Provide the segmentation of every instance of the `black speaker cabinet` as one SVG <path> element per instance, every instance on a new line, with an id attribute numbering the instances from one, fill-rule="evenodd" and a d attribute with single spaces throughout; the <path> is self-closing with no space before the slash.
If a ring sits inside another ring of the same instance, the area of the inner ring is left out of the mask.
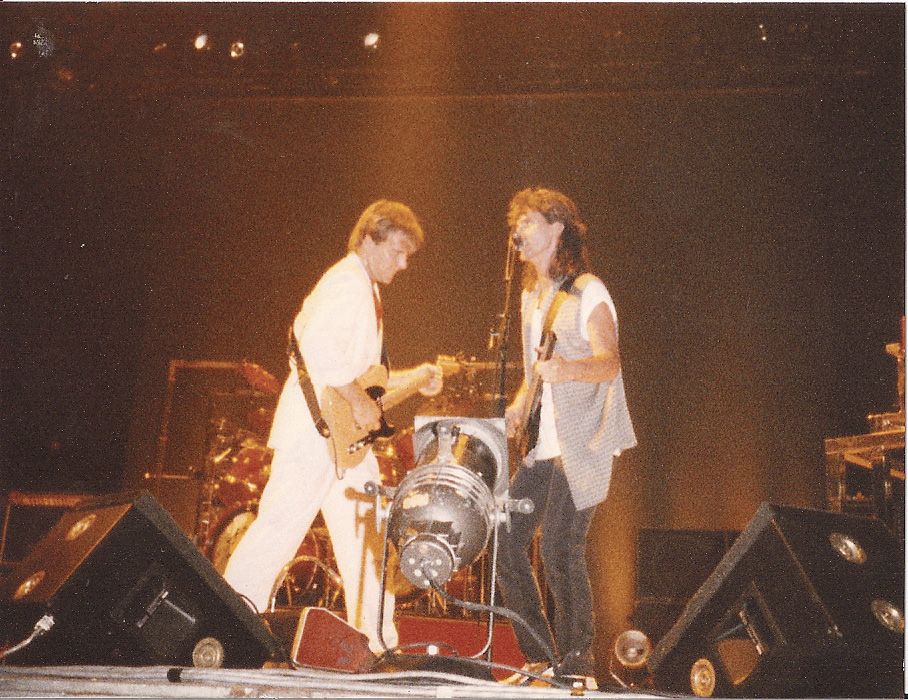
<path id="1" fill-rule="evenodd" d="M 22 561 L 33 548 L 40 541 L 67 510 L 90 496 L 86 494 L 52 493 L 53 492 L 31 493 L 13 490 L 7 496 L 2 531 L 0 535 L 0 564 L 11 570 L 17 563 Z"/>
<path id="2" fill-rule="evenodd" d="M 904 554 L 899 540 L 878 520 L 839 513 L 794 508 L 764 503 L 710 576 L 694 595 L 677 622 L 656 645 L 649 662 L 656 690 L 724 697 L 902 697 L 904 648 Z"/>
<path id="3" fill-rule="evenodd" d="M 276 653 L 279 646 L 258 616 L 226 582 L 149 493 L 86 500 L 65 514 L 3 583 L 0 593 L 0 642 L 11 647 L 26 638 L 45 613 L 53 617 L 51 630 L 7 658 L 7 663 L 24 664 L 156 665 L 161 664 L 258 668 Z"/>

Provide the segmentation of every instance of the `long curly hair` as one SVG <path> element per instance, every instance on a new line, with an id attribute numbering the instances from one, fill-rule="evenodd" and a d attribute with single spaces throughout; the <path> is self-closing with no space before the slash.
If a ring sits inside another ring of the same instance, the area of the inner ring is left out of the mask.
<path id="1" fill-rule="evenodd" d="M 542 215 L 548 223 L 561 222 L 564 227 L 558 246 L 549 271 L 549 276 L 554 280 L 568 277 L 573 278 L 591 269 L 585 241 L 587 226 L 581 219 L 578 208 L 571 199 L 559 191 L 542 187 L 534 187 L 522 190 L 513 196 L 509 204 L 507 219 L 510 232 L 513 233 L 521 217 L 528 212 L 535 211 Z M 536 282 L 536 273 L 532 265 L 524 265 L 524 287 L 531 288 Z"/>

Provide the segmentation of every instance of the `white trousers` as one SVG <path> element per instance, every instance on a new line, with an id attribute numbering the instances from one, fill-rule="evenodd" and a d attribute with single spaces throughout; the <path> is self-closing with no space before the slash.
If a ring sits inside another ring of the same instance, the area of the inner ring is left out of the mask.
<path id="1" fill-rule="evenodd" d="M 324 440 L 318 439 L 310 453 L 304 456 L 289 450 L 275 449 L 268 482 L 263 490 L 256 519 L 245 533 L 228 562 L 224 577 L 237 592 L 249 598 L 260 612 L 266 611 L 273 585 L 283 566 L 293 559 L 320 509 L 330 537 L 339 573 L 343 581 L 348 623 L 368 636 L 370 649 L 377 654 L 384 651 L 378 633 L 382 539 L 376 525 L 374 498 L 366 495 L 364 485 L 370 480 L 380 485 L 380 475 L 376 457 L 369 451 L 361 464 L 347 471 L 343 479 L 338 480 Z M 384 599 L 383 640 L 388 647 L 398 646 L 398 637 L 393 618 L 395 602 L 393 594 L 386 589 Z"/>

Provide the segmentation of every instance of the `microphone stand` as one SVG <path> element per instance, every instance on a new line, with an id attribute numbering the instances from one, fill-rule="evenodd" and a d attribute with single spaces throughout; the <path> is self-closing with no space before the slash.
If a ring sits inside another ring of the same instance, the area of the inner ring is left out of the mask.
<path id="1" fill-rule="evenodd" d="M 507 402 L 506 391 L 508 348 L 509 348 L 512 289 L 515 268 L 519 253 L 518 240 L 514 235 L 509 234 L 504 275 L 505 287 L 505 294 L 503 310 L 498 319 L 498 327 L 491 332 L 489 342 L 489 351 L 493 350 L 497 339 L 499 352 L 498 363 L 498 389 L 495 401 L 495 417 L 504 418 Z M 490 606 L 494 605 L 497 570 L 498 538 L 499 529 L 496 525 L 494 532 L 494 544 L 492 561 L 483 563 L 484 567 L 491 565 L 491 570 L 485 572 L 489 583 Z M 492 660 L 492 648 L 495 625 L 495 613 L 493 606 L 488 610 L 486 647 L 484 648 L 488 662 Z"/>
<path id="2" fill-rule="evenodd" d="M 498 328 L 491 331 L 489 342 L 489 350 L 493 350 L 497 339 L 499 349 L 498 370 L 498 391 L 496 397 L 495 415 L 503 418 L 507 403 L 506 390 L 507 354 L 508 354 L 510 330 L 510 312 L 514 271 L 519 248 L 515 245 L 513 236 L 509 236 L 504 276 L 505 286 L 505 296 L 503 312 L 499 316 Z"/>

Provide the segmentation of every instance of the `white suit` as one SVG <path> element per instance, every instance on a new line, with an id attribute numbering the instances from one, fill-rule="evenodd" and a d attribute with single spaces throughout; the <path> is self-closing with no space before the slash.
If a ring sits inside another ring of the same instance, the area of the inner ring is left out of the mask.
<path id="1" fill-rule="evenodd" d="M 339 572 L 343 580 L 348 622 L 368 636 L 371 650 L 381 652 L 378 630 L 382 538 L 376 528 L 373 500 L 363 494 L 366 481 L 381 482 L 377 460 L 369 450 L 363 462 L 338 479 L 325 439 L 317 433 L 291 360 L 291 372 L 283 388 L 274 417 L 269 444 L 274 450 L 270 476 L 261 496 L 257 518 L 245 534 L 228 562 L 224 577 L 236 591 L 250 599 L 260 611 L 265 610 L 273 584 L 282 567 L 293 558 L 320 509 L 330 535 Z M 350 253 L 325 273 L 304 303 L 294 322 L 294 331 L 318 397 L 325 387 L 347 384 L 381 361 L 382 335 L 373 294 L 377 293 L 357 253 Z M 393 620 L 394 596 L 385 591 L 383 637 L 389 648 L 399 643 Z"/>

